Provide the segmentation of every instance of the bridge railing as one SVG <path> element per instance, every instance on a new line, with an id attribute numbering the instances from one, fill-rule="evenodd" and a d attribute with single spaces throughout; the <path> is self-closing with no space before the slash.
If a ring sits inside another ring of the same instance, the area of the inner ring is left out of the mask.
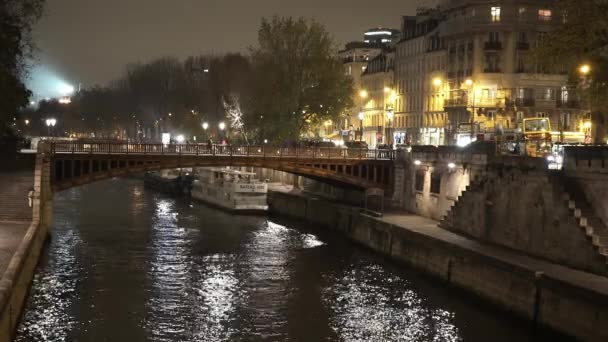
<path id="1" fill-rule="evenodd" d="M 68 142 L 51 142 L 51 154 L 62 153 L 119 154 L 167 155 L 224 156 L 279 158 L 299 158 L 304 159 L 308 158 L 321 159 L 356 159 L 393 160 L 395 156 L 395 150 L 381 149 L 377 150 L 367 149 L 312 147 L 277 147 L 265 145 L 261 146 L 249 145 L 214 145 L 210 146 L 206 144 L 172 144 L 168 145 L 160 144 L 114 143 L 90 143 Z"/>

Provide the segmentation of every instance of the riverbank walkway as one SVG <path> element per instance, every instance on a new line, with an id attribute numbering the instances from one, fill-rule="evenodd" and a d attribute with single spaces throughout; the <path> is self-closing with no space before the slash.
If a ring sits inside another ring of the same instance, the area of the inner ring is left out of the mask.
<path id="1" fill-rule="evenodd" d="M 410 231 L 417 234 L 423 235 L 472 252 L 478 254 L 510 264 L 516 265 L 534 272 L 542 272 L 547 276 L 565 283 L 572 284 L 585 288 L 594 292 L 608 296 L 608 278 L 590 273 L 576 270 L 540 259 L 528 256 L 522 253 L 499 246 L 477 241 L 449 231 L 439 227 L 439 222 L 434 220 L 405 212 L 391 212 L 386 214 L 381 218 L 376 219 Z"/>
<path id="2" fill-rule="evenodd" d="M 32 221 L 32 209 L 29 205 L 28 200 L 28 192 L 33 189 L 34 177 L 34 169 L 27 171 L 4 171 L 0 170 L 0 274 L 4 275 L 7 268 L 24 237 Z"/>

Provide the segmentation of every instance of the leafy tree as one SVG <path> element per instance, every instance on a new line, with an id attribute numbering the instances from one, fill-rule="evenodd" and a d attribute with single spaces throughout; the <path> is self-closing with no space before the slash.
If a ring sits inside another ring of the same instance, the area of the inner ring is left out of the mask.
<path id="1" fill-rule="evenodd" d="M 16 115 L 18 109 L 26 105 L 31 94 L 22 81 L 26 75 L 26 62 L 33 56 L 34 46 L 31 33 L 33 24 L 40 18 L 43 8 L 44 0 L 1 0 L 0 5 L 0 137 L 9 134 L 8 130 L 9 124 Z"/>
<path id="2" fill-rule="evenodd" d="M 557 0 L 555 13 L 559 13 L 562 18 L 555 18 L 563 22 L 557 29 L 549 33 L 548 37 L 535 51 L 536 58 L 550 65 L 564 67 L 569 70 L 571 83 L 578 88 L 579 93 L 591 111 L 591 117 L 596 130 L 595 132 L 596 142 L 604 142 L 607 134 L 608 118 L 608 68 L 608 0 Z M 581 75 L 579 67 L 584 64 L 590 65 L 592 71 L 587 75 Z"/>
<path id="3" fill-rule="evenodd" d="M 344 73 L 331 37 L 322 25 L 312 20 L 274 17 L 270 19 L 263 19 L 258 34 L 258 46 L 251 50 L 253 69 L 255 74 L 252 87 L 254 92 L 251 105 L 251 109 L 246 121 L 246 125 L 258 127 L 258 139 L 270 138 L 279 141 L 290 139 L 299 139 L 301 135 L 309 132 L 327 120 L 336 120 L 344 110 L 352 106 L 352 80 Z"/>

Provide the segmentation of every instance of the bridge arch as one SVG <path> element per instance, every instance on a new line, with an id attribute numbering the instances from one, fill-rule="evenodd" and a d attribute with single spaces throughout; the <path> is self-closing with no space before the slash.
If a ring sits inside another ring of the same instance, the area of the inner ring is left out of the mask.
<path id="1" fill-rule="evenodd" d="M 349 152 L 343 149 L 304 149 L 268 147 L 234 146 L 209 149 L 198 147 L 194 152 L 191 146 L 185 149 L 165 151 L 159 144 L 105 144 L 53 143 L 42 148 L 46 162 L 50 163 L 51 185 L 54 192 L 104 179 L 136 173 L 166 169 L 198 167 L 220 167 L 225 166 L 266 168 L 298 175 L 334 185 L 349 186 L 361 189 L 380 187 L 389 193 L 392 188 L 393 164 L 390 151 L 379 151 L 370 150 Z"/>

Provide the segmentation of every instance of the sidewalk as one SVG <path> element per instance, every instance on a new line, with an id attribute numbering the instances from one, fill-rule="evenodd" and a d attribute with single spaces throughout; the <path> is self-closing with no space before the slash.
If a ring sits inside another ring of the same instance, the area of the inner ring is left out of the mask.
<path id="1" fill-rule="evenodd" d="M 33 188 L 34 178 L 34 169 L 30 171 L 0 172 L 0 274 L 4 274 L 15 252 L 20 244 L 32 221 L 32 209 L 28 204 L 28 191 Z"/>
<path id="2" fill-rule="evenodd" d="M 473 252 L 479 254 L 536 272 L 544 272 L 545 275 L 557 280 L 583 287 L 598 293 L 608 296 L 608 278 L 577 270 L 525 255 L 516 251 L 490 244 L 481 242 L 459 235 L 438 227 L 438 221 L 407 213 L 389 213 L 377 219 L 398 227 L 448 243 Z"/>

